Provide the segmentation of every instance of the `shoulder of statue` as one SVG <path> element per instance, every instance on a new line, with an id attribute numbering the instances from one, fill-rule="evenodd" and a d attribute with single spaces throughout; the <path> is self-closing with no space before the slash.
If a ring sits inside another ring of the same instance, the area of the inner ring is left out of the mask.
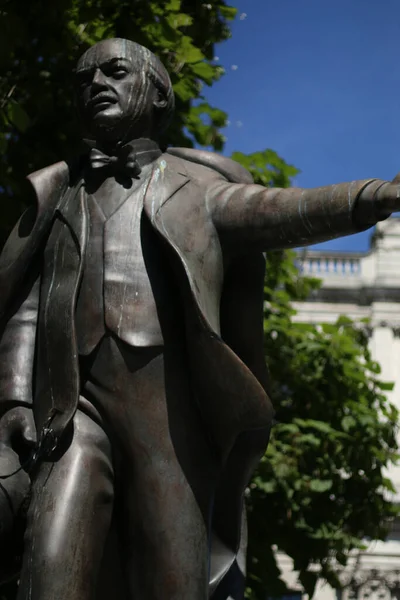
<path id="1" fill-rule="evenodd" d="M 82 175 L 82 168 L 84 157 L 79 157 L 71 161 L 61 161 L 43 168 L 28 175 L 27 179 L 30 184 L 30 193 L 34 192 L 34 200 L 31 204 L 37 203 L 39 209 L 49 209 L 56 206 L 58 202 L 63 196 L 67 189 L 75 185 Z"/>
<path id="2" fill-rule="evenodd" d="M 204 166 L 215 171 L 232 183 L 244 183 L 248 184 L 253 183 L 253 179 L 249 171 L 238 163 L 229 158 L 208 151 L 190 148 L 171 147 L 167 149 L 167 153 L 189 162 Z"/>
<path id="3" fill-rule="evenodd" d="M 80 176 L 82 169 L 82 165 L 85 158 L 84 156 L 79 156 L 79 157 L 70 161 L 60 161 L 28 174 L 27 179 L 33 186 L 35 188 L 40 185 L 53 186 L 59 186 L 64 184 L 68 186 L 72 184 L 76 178 Z"/>

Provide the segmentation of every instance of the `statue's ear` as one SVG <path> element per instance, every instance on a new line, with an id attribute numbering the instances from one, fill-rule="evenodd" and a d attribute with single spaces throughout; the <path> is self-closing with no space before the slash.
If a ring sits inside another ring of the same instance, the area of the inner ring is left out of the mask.
<path id="1" fill-rule="evenodd" d="M 164 95 L 161 91 L 157 90 L 156 97 L 153 103 L 155 108 L 157 109 L 161 109 L 166 107 L 167 105 L 167 100 Z"/>

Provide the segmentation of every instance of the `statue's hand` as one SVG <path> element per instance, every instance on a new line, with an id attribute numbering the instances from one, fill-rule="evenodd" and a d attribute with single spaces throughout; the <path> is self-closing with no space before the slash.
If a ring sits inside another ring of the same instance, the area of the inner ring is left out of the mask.
<path id="1" fill-rule="evenodd" d="M 36 443 L 36 431 L 32 409 L 24 406 L 20 406 L 8 410 L 0 419 L 0 445 L 6 446 L 14 449 L 18 452 L 20 449 L 26 452 L 29 448 L 33 448 Z"/>
<path id="2" fill-rule="evenodd" d="M 27 508 L 29 504 L 30 492 L 30 477 L 24 468 L 24 464 L 30 455 L 36 439 L 32 408 L 20 406 L 9 410 L 0 418 L 0 585 L 18 574 L 21 566 L 19 557 L 21 556 L 23 545 L 23 535 Z"/>

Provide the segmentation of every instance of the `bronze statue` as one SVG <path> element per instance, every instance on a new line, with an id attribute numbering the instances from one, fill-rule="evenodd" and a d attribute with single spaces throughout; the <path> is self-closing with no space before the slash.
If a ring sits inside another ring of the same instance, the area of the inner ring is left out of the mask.
<path id="1" fill-rule="evenodd" d="M 399 185 L 374 179 L 309 190 L 264 188 L 253 184 L 249 173 L 231 160 L 200 150 L 172 148 L 162 154 L 158 142 L 173 112 L 174 99 L 169 77 L 160 61 L 144 47 L 116 38 L 92 46 L 79 60 L 76 72 L 80 111 L 91 150 L 70 165 L 62 161 L 29 176 L 38 202 L 21 217 L 0 256 L 0 418 L 0 507 L 2 523 L 0 542 L 9 539 L 31 478 L 31 488 L 18 596 L 20 600 L 81 600 L 104 597 L 151 600 L 242 599 L 244 586 L 245 521 L 242 517 L 244 488 L 267 444 L 273 411 L 268 397 L 262 338 L 264 251 L 309 244 L 364 230 L 400 208 Z"/>

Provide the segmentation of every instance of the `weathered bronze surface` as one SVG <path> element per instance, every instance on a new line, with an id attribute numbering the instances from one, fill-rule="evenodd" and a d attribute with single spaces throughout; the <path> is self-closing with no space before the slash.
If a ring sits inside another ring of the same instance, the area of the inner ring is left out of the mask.
<path id="1" fill-rule="evenodd" d="M 273 411 L 268 396 L 262 341 L 263 251 L 309 244 L 364 230 L 400 208 L 398 184 L 372 179 L 316 189 L 267 189 L 253 184 L 249 173 L 229 159 L 203 151 L 173 148 L 162 154 L 157 141 L 167 126 L 175 103 L 168 75 L 158 59 L 144 48 L 125 40 L 106 40 L 89 49 L 78 62 L 76 77 L 81 116 L 90 151 L 72 163 L 61 162 L 28 176 L 36 195 L 36 206 L 21 217 L 0 256 L 0 475 L 13 475 L 0 479 L 0 560 L 2 578 L 20 575 L 19 600 L 87 600 L 92 597 L 137 600 L 214 600 L 243 598 L 246 527 L 243 515 L 243 494 L 250 476 L 267 444 Z M 23 508 L 29 502 L 24 544 L 22 540 Z"/>

